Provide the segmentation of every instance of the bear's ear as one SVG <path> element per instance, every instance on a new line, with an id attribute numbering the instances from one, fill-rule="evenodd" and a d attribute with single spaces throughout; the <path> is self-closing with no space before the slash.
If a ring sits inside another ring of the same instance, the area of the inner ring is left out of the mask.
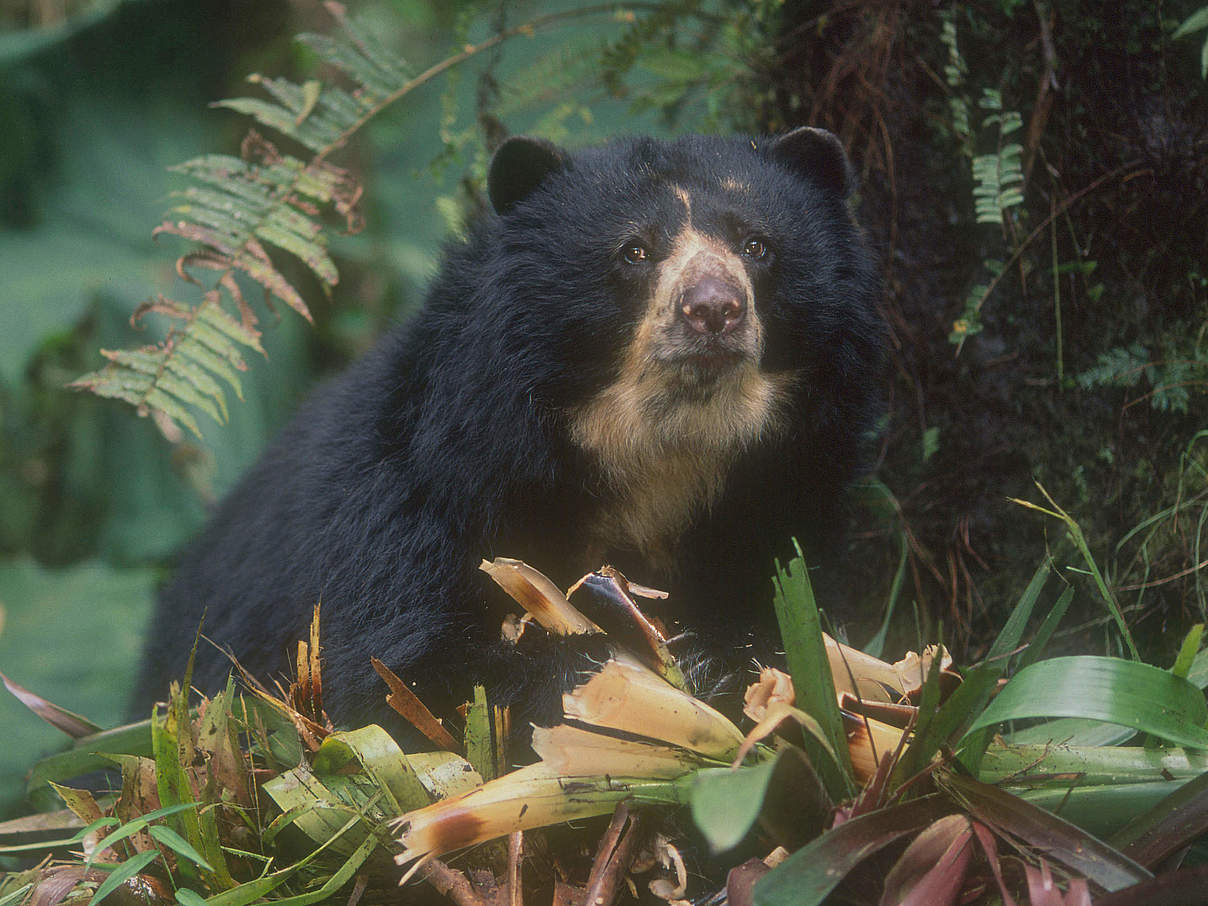
<path id="1" fill-rule="evenodd" d="M 567 155 L 556 146 L 545 140 L 523 136 L 516 136 L 508 139 L 497 149 L 491 161 L 487 181 L 489 198 L 496 212 L 501 215 L 506 214 L 514 205 L 530 195 L 549 175 L 564 168 L 568 161 Z"/>
<path id="2" fill-rule="evenodd" d="M 844 198 L 848 197 L 854 188 L 854 175 L 846 154 L 838 138 L 827 130 L 811 127 L 800 127 L 776 138 L 765 148 L 770 157 L 783 163 L 799 173 Z"/>

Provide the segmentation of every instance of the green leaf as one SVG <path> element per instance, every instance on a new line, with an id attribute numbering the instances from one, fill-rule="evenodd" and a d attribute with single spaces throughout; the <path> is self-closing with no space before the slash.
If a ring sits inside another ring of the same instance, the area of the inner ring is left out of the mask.
<path id="1" fill-rule="evenodd" d="M 1208 28 L 1208 6 L 1204 6 L 1192 14 L 1177 28 L 1171 37 L 1176 39 L 1206 28 Z"/>
<path id="2" fill-rule="evenodd" d="M 299 867 L 295 865 L 242 884 L 202 900 L 208 906 L 246 906 L 263 901 L 266 896 L 286 881 Z M 181 891 L 178 890 L 178 898 Z"/>
<path id="3" fill-rule="evenodd" d="M 155 840 L 179 855 L 187 859 L 207 871 L 213 872 L 214 870 L 201 854 L 176 832 L 164 825 L 154 825 L 149 828 L 149 833 Z"/>
<path id="4" fill-rule="evenodd" d="M 0 906 L 16 906 L 24 901 L 26 895 L 33 887 L 33 883 L 28 883 L 0 897 Z"/>
<path id="5" fill-rule="evenodd" d="M 1049 640 L 1067 611 L 1074 595 L 1074 588 L 1070 585 L 1062 593 L 1036 632 L 1032 640 L 1018 658 L 1017 669 L 1021 670 L 1025 667 L 1039 660 Z"/>
<path id="6" fill-rule="evenodd" d="M 1179 748 L 1155 748 L 1140 746 L 1073 746 L 1042 743 L 1024 745 L 1008 744 L 997 741 L 985 753 L 979 778 L 982 782 L 1032 787 L 1041 785 L 1068 791 L 1073 777 L 1079 786 L 1103 786 L 1147 782 L 1169 783 L 1173 780 L 1187 780 L 1208 772 L 1208 752 Z"/>
<path id="7" fill-rule="evenodd" d="M 1136 736 L 1136 730 L 1099 721 L 1076 718 L 1061 718 L 1002 734 L 1005 740 L 1012 745 L 1053 744 L 1076 746 L 1116 746 Z"/>
<path id="8" fill-rule="evenodd" d="M 68 840 L 68 843 L 74 843 L 82 840 L 91 834 L 94 834 L 105 828 L 120 824 L 120 820 L 114 816 L 106 816 L 98 819 L 88 824 L 82 828 Z"/>
<path id="9" fill-rule="evenodd" d="M 205 897 L 190 889 L 186 888 L 178 888 L 176 891 L 176 901 L 184 906 L 204 906 L 207 902 Z"/>
<path id="10" fill-rule="evenodd" d="M 216 811 L 202 808 L 194 795 L 189 774 L 196 753 L 193 739 L 187 692 L 193 662 L 191 657 L 182 688 L 174 684 L 165 716 L 154 716 L 151 723 L 157 786 L 160 801 L 171 805 L 195 806 L 181 809 L 177 820 L 189 844 L 204 854 L 205 861 L 212 866 L 212 880 L 224 888 L 235 885 L 220 846 Z M 184 874 L 190 874 L 188 863 L 178 863 Z"/>
<path id="11" fill-rule="evenodd" d="M 786 654 L 787 665 L 793 680 L 797 706 L 818 721 L 826 734 L 831 749 L 840 760 L 837 768 L 810 736 L 805 736 L 804 745 L 831 798 L 839 802 L 853 792 L 852 771 L 845 733 L 823 638 L 820 618 L 803 555 L 798 545 L 798 555 L 783 569 L 777 561 L 774 582 L 774 606 Z"/>
<path id="12" fill-rule="evenodd" d="M 112 762 L 103 752 L 142 755 L 151 755 L 151 740 L 147 721 L 135 724 L 116 728 L 80 739 L 72 749 L 39 760 L 30 773 L 26 787 L 26 795 L 32 798 L 40 798 L 50 781 L 63 781 L 79 777 L 90 772 L 107 768 Z"/>
<path id="13" fill-rule="evenodd" d="M 688 794 L 693 820 L 715 854 L 727 851 L 741 843 L 758 823 L 775 836 L 778 830 L 783 839 L 790 839 L 803 829 L 809 837 L 815 836 L 828 820 L 833 810 L 833 803 L 827 796 L 819 778 L 802 751 L 794 747 L 784 747 L 773 758 L 751 766 L 733 768 L 711 768 L 698 771 L 692 777 Z"/>
<path id="14" fill-rule="evenodd" d="M 940 747 L 946 738 L 937 723 L 940 692 L 941 659 L 937 657 L 931 661 L 930 667 L 923 681 L 918 703 L 918 717 L 913 737 L 900 759 L 894 766 L 890 787 L 899 787 L 924 768 L 931 757 Z M 957 691 L 970 686 L 969 677 Z"/>
<path id="15" fill-rule="evenodd" d="M 690 801 L 693 821 L 709 843 L 713 853 L 724 852 L 738 845 L 754 826 L 758 818 L 775 769 L 775 761 L 767 761 L 749 767 L 704 769 L 696 773 L 690 792 Z"/>
<path id="16" fill-rule="evenodd" d="M 150 850 L 136 855 L 117 866 L 97 889 L 94 895 L 89 901 L 88 906 L 95 906 L 126 881 L 136 875 L 158 857 L 160 853 L 156 850 Z M 101 869 L 105 866 L 94 866 Z"/>
<path id="17" fill-rule="evenodd" d="M 326 774 L 347 773 L 349 766 L 356 766 L 385 793 L 389 801 L 388 811 L 397 816 L 432 803 L 432 799 L 417 776 L 407 757 L 388 733 L 377 725 L 370 725 L 357 730 L 332 734 L 325 739 L 315 756 L 312 768 L 321 777 Z"/>
<path id="18" fill-rule="evenodd" d="M 494 739 L 491 722 L 491 714 L 484 687 L 477 684 L 474 688 L 474 699 L 467 710 L 464 742 L 467 760 L 482 777 L 485 782 L 495 778 L 497 774 L 493 743 Z"/>
<path id="19" fill-rule="evenodd" d="M 303 765 L 281 774 L 264 784 L 263 788 L 284 813 L 271 823 L 264 833 L 265 841 L 273 839 L 286 827 L 294 825 L 315 843 L 332 845 L 336 851 L 347 856 L 360 841 L 360 836 L 344 835 L 344 829 L 350 826 L 359 828 L 355 833 L 363 836 L 365 832 L 363 824 L 364 810 L 362 806 L 344 800 Z M 353 798 L 345 785 L 345 794 L 348 799 Z"/>
<path id="20" fill-rule="evenodd" d="M 1144 782 L 1097 785 L 1067 785 L 1063 787 L 1046 786 L 1035 789 L 1010 789 L 1021 799 L 1051 813 L 1101 839 L 1107 839 L 1133 818 L 1152 809 L 1175 790 L 1187 783 L 1186 778 L 1173 781 L 1161 780 Z"/>
<path id="21" fill-rule="evenodd" d="M 983 664 L 967 673 L 964 681 L 944 704 L 932 725 L 936 746 L 949 741 L 983 711 L 999 679 L 1006 671 L 1010 655 L 1017 650 L 1036 603 L 1052 568 L 1052 560 L 1047 556 L 1033 576 L 994 642 Z M 989 728 L 967 734 L 962 741 L 960 756 L 962 762 L 971 773 L 977 775 L 981 757 L 989 741 Z M 1050 633 L 1056 624 L 1051 612 L 1044 625 Z M 1060 600 L 1054 610 L 1058 620 L 1065 610 Z"/>
<path id="22" fill-rule="evenodd" d="M 286 135 L 296 135 L 294 124 L 295 114 L 280 105 L 257 98 L 238 98 L 222 100 L 214 103 L 213 106 L 232 110 L 250 116 L 262 125 Z M 310 147 L 317 152 L 323 146 Z"/>
<path id="23" fill-rule="evenodd" d="M 1208 730 L 1203 729 L 1208 713 L 1202 693 L 1188 681 L 1151 665 L 1107 657 L 1077 656 L 1056 658 L 1036 663 L 1018 673 L 973 723 L 970 731 L 1007 721 L 1029 718 L 1058 717 L 1090 718 L 1139 730 L 1180 745 L 1208 749 Z"/>
<path id="24" fill-rule="evenodd" d="M 328 900 L 350 881 L 357 871 L 383 843 L 371 834 L 364 839 L 357 848 L 321 887 L 308 893 L 274 900 L 274 906 L 308 906 Z M 227 906 L 221 903 L 217 906 Z M 215 902 L 212 898 L 211 903 Z"/>
<path id="25" fill-rule="evenodd" d="M 182 803 L 176 805 L 160 808 L 123 824 L 99 841 L 93 850 L 94 854 L 98 854 L 117 843 L 130 837 L 144 830 L 154 820 L 191 808 L 197 808 L 195 803 Z M 92 864 L 90 859 L 88 865 Z"/>
<path id="26" fill-rule="evenodd" d="M 1174 664 L 1171 669 L 1171 673 L 1182 678 L 1187 678 L 1199 650 L 1204 631 L 1204 624 L 1200 623 L 1195 625 L 1189 630 L 1182 643 Z"/>
<path id="27" fill-rule="evenodd" d="M 1065 523 L 1069 537 L 1082 555 L 1104 602 L 1112 616 L 1128 648 L 1133 660 L 1139 661 L 1140 657 L 1130 630 L 1114 594 L 1102 574 L 1077 521 L 1057 504 L 1042 485 L 1036 480 L 1036 485 L 1052 509 L 1047 508 L 1028 501 L 1012 498 L 1008 498 L 1021 506 L 1046 514 Z"/>

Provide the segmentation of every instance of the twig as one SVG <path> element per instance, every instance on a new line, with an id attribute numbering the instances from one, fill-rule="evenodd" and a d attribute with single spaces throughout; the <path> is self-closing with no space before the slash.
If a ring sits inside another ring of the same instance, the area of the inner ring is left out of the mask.
<path id="1" fill-rule="evenodd" d="M 447 897 L 460 906 L 490 906 L 489 902 L 477 893 L 464 873 L 451 868 L 438 859 L 432 858 L 419 868 L 418 874 L 434 887 L 439 893 Z"/>
<path id="2" fill-rule="evenodd" d="M 357 875 L 355 884 L 348 901 L 347 906 L 358 906 L 359 903 L 366 889 L 369 879 L 367 874 L 362 873 Z"/>
<path id="3" fill-rule="evenodd" d="M 509 836 L 508 853 L 507 892 L 508 906 L 523 906 L 523 897 L 522 893 L 520 869 L 523 852 L 523 831 L 515 831 Z"/>
<path id="4" fill-rule="evenodd" d="M 1052 91 L 1059 88 L 1056 77 L 1057 57 L 1052 34 L 1052 14 L 1046 8 L 1042 0 L 1035 0 L 1034 5 L 1039 24 L 1040 40 L 1044 62 L 1044 70 L 1039 81 L 1036 99 L 1034 103 L 1027 134 L 1027 158 L 1024 170 L 1025 187 L 1028 182 L 1037 156 L 1039 144 L 1052 108 L 1054 99 Z"/>
<path id="5" fill-rule="evenodd" d="M 621 802 L 616 809 L 607 831 L 601 840 L 587 883 L 587 890 L 583 902 L 592 906 L 611 906 L 617 894 L 621 878 L 632 862 L 635 848 L 644 828 L 643 814 L 631 814 L 626 803 Z"/>
<path id="6" fill-rule="evenodd" d="M 1165 578 L 1142 583 L 1124 586 L 1117 586 L 1117 590 L 1122 591 L 1129 591 L 1150 588 L 1168 583 L 1191 574 L 1208 567 L 1208 558 L 1204 561 Z"/>

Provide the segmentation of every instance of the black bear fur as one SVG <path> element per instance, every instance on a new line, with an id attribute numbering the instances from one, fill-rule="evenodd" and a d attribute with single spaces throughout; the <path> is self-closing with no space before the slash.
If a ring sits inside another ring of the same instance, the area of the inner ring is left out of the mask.
<path id="1" fill-rule="evenodd" d="M 841 533 L 844 490 L 863 466 L 867 436 L 876 417 L 883 335 L 875 265 L 849 209 L 851 170 L 837 139 L 822 130 L 800 129 L 776 139 L 687 137 L 668 142 L 635 137 L 572 153 L 533 139 L 509 139 L 492 160 L 488 191 L 495 210 L 449 247 L 424 307 L 351 368 L 313 395 L 183 554 L 153 620 L 136 706 L 142 714 L 182 671 L 204 610 L 204 633 L 262 678 L 283 673 L 292 643 L 306 637 L 313 605 L 321 601 L 325 703 L 337 722 L 355 726 L 373 719 L 397 728 L 369 656 L 379 657 L 436 709 L 469 698 L 472 681 L 483 681 L 497 701 L 517 702 L 521 716 L 546 717 L 581 663 L 556 657 L 556 643 L 517 651 L 500 641 L 501 619 L 511 608 L 478 567 L 483 557 L 523 558 L 564 586 L 608 561 L 637 581 L 670 590 L 670 600 L 648 607 L 672 629 L 691 629 L 702 648 L 741 664 L 746 634 L 769 619 L 773 557 L 790 555 L 793 536 L 818 560 Z M 231 665 L 220 652 L 201 644 L 193 682 L 206 691 L 220 687 Z"/>

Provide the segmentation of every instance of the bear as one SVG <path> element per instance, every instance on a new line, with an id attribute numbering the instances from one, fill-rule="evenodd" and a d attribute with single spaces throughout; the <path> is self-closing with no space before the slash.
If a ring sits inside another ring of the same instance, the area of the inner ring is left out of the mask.
<path id="1" fill-rule="evenodd" d="M 514 609 L 478 567 L 498 555 L 525 560 L 564 587 L 604 562 L 670 597 L 642 604 L 674 634 L 686 630 L 701 662 L 749 666 L 751 634 L 770 621 L 774 562 L 800 541 L 813 565 L 833 554 L 844 523 L 844 492 L 867 464 L 867 442 L 879 412 L 879 379 L 885 343 L 876 260 L 850 209 L 854 172 L 837 137 L 819 128 L 801 127 L 778 137 L 624 138 L 572 152 L 537 138 L 511 137 L 498 148 L 488 168 L 489 210 L 448 248 L 423 306 L 344 373 L 317 390 L 183 552 L 153 616 L 134 707 L 142 716 L 184 670 L 198 628 L 259 678 L 280 675 L 321 603 L 325 708 L 338 725 L 380 724 L 402 732 L 369 659 L 380 658 L 437 713 L 468 699 L 477 681 L 519 721 L 556 719 L 559 694 L 574 684 L 584 660 L 563 656 L 558 641 L 528 649 L 500 641 L 502 616 Z M 192 682 L 204 691 L 220 689 L 232 666 L 222 650 L 200 643 Z"/>

